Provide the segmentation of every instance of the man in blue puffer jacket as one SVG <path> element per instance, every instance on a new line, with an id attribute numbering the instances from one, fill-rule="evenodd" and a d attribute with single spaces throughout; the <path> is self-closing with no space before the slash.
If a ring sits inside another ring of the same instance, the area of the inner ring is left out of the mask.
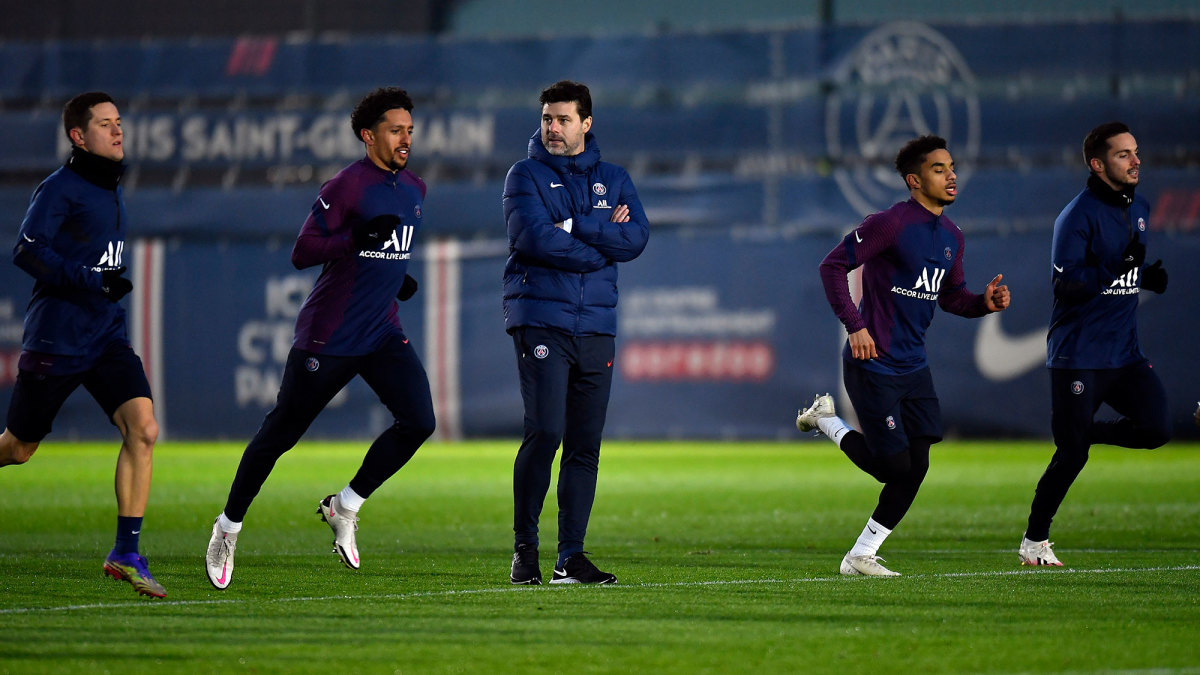
<path id="1" fill-rule="evenodd" d="M 615 583 L 617 577 L 599 570 L 584 556 L 584 539 L 595 493 L 600 446 L 612 379 L 616 334 L 617 264 L 639 257 L 647 243 L 650 228 L 630 176 L 623 168 L 600 160 L 599 148 L 592 133 L 591 96 L 586 85 L 562 80 L 541 92 L 541 127 L 529 140 L 528 158 L 514 164 L 507 176 L 502 197 L 510 250 L 504 276 L 504 311 L 507 331 L 513 336 L 524 404 L 524 437 L 514 465 L 514 554 L 510 579 L 513 584 L 541 584 L 538 556 L 538 521 L 549 485 L 553 460 L 560 442 L 563 446 L 558 488 L 559 516 L 558 558 L 551 583 Z"/>

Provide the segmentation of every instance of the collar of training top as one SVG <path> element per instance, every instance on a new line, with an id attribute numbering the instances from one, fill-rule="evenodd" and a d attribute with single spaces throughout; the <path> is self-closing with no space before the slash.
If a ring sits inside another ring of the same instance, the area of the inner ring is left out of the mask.
<path id="1" fill-rule="evenodd" d="M 110 190 L 115 190 L 124 171 L 124 164 L 119 161 L 110 160 L 84 150 L 77 146 L 73 146 L 71 154 L 66 163 L 67 168 L 72 170 L 88 181 L 100 187 Z"/>
<path id="2" fill-rule="evenodd" d="M 1114 190 L 1094 173 L 1089 176 L 1087 183 L 1087 187 L 1098 199 L 1107 204 L 1121 208 L 1128 207 L 1134 199 L 1135 185 L 1120 191 Z"/>

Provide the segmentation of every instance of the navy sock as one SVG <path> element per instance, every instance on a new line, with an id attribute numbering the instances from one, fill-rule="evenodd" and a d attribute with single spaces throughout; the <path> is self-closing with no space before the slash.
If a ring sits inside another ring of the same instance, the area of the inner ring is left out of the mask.
<path id="1" fill-rule="evenodd" d="M 582 546 L 570 547 L 559 551 L 556 567 L 561 568 L 565 562 L 570 556 L 583 551 Z"/>
<path id="2" fill-rule="evenodd" d="M 137 553 L 139 549 L 139 535 L 142 528 L 143 517 L 136 517 L 118 516 L 116 540 L 112 553 L 116 555 L 124 555 L 130 553 Z"/>

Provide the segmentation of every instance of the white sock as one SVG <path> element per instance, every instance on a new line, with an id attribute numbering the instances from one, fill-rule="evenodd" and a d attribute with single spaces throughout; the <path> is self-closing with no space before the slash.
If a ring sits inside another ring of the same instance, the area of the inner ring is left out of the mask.
<path id="1" fill-rule="evenodd" d="M 835 416 L 821 418 L 817 421 L 817 425 L 821 432 L 823 433 L 840 448 L 841 440 L 850 429 L 846 423 L 839 417 Z"/>
<path id="2" fill-rule="evenodd" d="M 892 530 L 884 527 L 870 518 L 856 542 L 848 554 L 853 556 L 864 555 L 876 555 L 879 549 Z"/>
<path id="3" fill-rule="evenodd" d="M 357 512 L 365 502 L 365 498 L 356 493 L 348 484 L 343 490 L 338 493 L 337 497 L 342 508 L 348 511 Z"/>
<path id="4" fill-rule="evenodd" d="M 234 522 L 228 519 L 228 518 L 223 511 L 218 518 L 217 524 L 219 529 L 224 532 L 234 534 L 238 533 L 242 528 L 242 522 Z"/>

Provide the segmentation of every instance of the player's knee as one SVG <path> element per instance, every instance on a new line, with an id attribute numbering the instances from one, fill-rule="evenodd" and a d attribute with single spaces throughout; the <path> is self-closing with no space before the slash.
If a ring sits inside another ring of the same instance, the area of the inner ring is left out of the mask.
<path id="1" fill-rule="evenodd" d="M 125 431 L 124 439 L 128 447 L 144 449 L 148 452 L 152 451 L 154 445 L 157 441 L 159 433 L 159 426 L 154 417 L 132 423 Z"/>
<path id="2" fill-rule="evenodd" d="M 1087 448 L 1078 448 L 1070 450 L 1060 447 L 1055 453 L 1051 460 L 1050 467 L 1058 471 L 1073 472 L 1077 474 L 1081 471 L 1088 461 L 1090 453 Z"/>
<path id="3" fill-rule="evenodd" d="M 1169 442 L 1171 438 L 1169 427 L 1164 426 L 1162 427 L 1154 428 L 1144 431 L 1142 438 L 1144 449 L 1156 449 L 1161 447 Z"/>
<path id="4" fill-rule="evenodd" d="M 886 483 L 908 482 L 912 471 L 912 463 L 908 452 L 903 452 L 883 458 L 874 475 L 879 482 Z"/>
<path id="5" fill-rule="evenodd" d="M 436 430 L 436 421 L 435 417 L 432 413 L 424 416 L 414 422 L 413 429 L 413 434 L 421 438 L 422 442 L 432 436 Z"/>
<path id="6" fill-rule="evenodd" d="M 915 485 L 920 485 L 923 481 L 928 472 L 929 466 L 927 458 L 924 462 L 914 462 L 908 474 L 908 480 Z"/>

